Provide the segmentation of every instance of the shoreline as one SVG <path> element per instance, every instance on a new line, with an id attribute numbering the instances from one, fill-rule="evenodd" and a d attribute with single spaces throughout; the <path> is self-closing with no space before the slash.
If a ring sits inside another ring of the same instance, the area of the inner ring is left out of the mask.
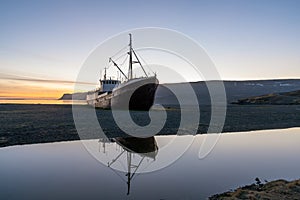
<path id="1" fill-rule="evenodd" d="M 0 104 L 0 147 L 28 144 L 80 140 L 73 120 L 72 105 L 66 104 L 51 105 L 39 104 L 35 105 L 25 104 Z M 262 106 L 248 105 L 244 106 L 236 105 L 228 105 L 226 118 L 222 133 L 231 134 L 229 133 L 256 131 L 263 130 L 284 129 L 289 128 L 300 127 L 300 117 L 299 106 Z M 124 136 L 117 127 L 109 110 L 96 110 L 97 117 L 103 116 L 104 120 L 97 118 L 107 137 L 111 137 Z M 178 123 L 180 119 L 180 112 L 176 110 L 167 110 L 168 114 L 168 122 L 158 135 L 173 135 L 177 133 Z M 198 134 L 206 134 L 209 125 L 211 114 L 211 106 L 202 106 L 200 110 L 200 118 Z M 148 117 L 147 113 L 137 113 L 139 117 Z M 91 137 L 98 137 L 96 133 Z"/>

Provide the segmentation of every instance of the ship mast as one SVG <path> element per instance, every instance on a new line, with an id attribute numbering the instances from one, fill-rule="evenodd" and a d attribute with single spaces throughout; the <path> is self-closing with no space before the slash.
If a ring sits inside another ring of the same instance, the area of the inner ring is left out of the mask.
<path id="1" fill-rule="evenodd" d="M 133 79 L 133 72 L 132 67 L 133 69 L 133 64 L 138 63 L 142 69 L 146 77 L 148 77 L 148 76 L 138 57 L 135 51 L 133 50 L 132 45 L 132 35 L 130 32 L 129 34 L 130 39 L 129 44 L 129 53 L 128 51 L 129 57 L 129 67 L 127 77 L 125 74 L 118 65 L 110 56 L 109 61 L 110 62 L 112 62 L 118 69 L 127 80 Z M 137 61 L 133 61 L 133 56 L 135 57 Z"/>
<path id="2" fill-rule="evenodd" d="M 133 78 L 132 73 L 132 36 L 130 32 L 129 34 L 130 39 L 129 46 L 129 65 L 128 78 L 131 79 Z"/>

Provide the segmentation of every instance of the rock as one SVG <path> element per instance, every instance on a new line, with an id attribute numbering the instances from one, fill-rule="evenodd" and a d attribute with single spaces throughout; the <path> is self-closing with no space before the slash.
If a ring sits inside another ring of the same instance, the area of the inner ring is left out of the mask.
<path id="1" fill-rule="evenodd" d="M 4 137 L 0 137 L 0 144 L 4 144 L 8 142 L 8 139 Z"/>

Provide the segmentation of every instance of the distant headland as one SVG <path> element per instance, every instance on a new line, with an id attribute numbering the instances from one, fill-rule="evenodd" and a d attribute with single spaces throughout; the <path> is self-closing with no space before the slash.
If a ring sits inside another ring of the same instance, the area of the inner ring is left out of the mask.
<path id="1" fill-rule="evenodd" d="M 86 94 L 88 93 L 84 92 L 81 92 L 83 93 L 72 93 L 74 94 L 68 93 L 64 94 L 57 100 L 73 100 L 71 99 L 76 100 L 86 100 Z"/>

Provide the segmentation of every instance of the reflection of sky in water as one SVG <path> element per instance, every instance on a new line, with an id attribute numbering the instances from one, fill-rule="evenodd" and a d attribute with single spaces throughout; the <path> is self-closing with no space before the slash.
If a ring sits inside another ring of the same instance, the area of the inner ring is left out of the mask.
<path id="1" fill-rule="evenodd" d="M 113 170 L 98 162 L 88 154 L 79 141 L 9 147 L 0 149 L 0 174 L 1 178 L 0 185 L 1 198 L 8 199 L 40 198 L 64 199 L 68 198 L 79 199 L 87 198 L 94 199 L 200 199 L 215 193 L 229 190 L 242 185 L 253 183 L 255 178 L 271 180 L 280 178 L 289 179 L 299 178 L 299 169 L 300 159 L 298 155 L 300 151 L 300 128 L 293 129 L 261 131 L 246 133 L 223 134 L 214 149 L 206 158 L 199 160 L 198 155 L 199 147 L 205 135 L 198 135 L 190 149 L 178 160 L 170 166 L 161 170 L 144 174 L 137 174 L 132 181 L 130 196 L 126 195 L 127 185 Z M 167 136 L 157 136 L 156 139 L 158 147 L 163 148 L 168 144 Z M 124 178 L 126 173 L 120 173 Z M 111 150 L 116 149 L 114 144 Z"/>

